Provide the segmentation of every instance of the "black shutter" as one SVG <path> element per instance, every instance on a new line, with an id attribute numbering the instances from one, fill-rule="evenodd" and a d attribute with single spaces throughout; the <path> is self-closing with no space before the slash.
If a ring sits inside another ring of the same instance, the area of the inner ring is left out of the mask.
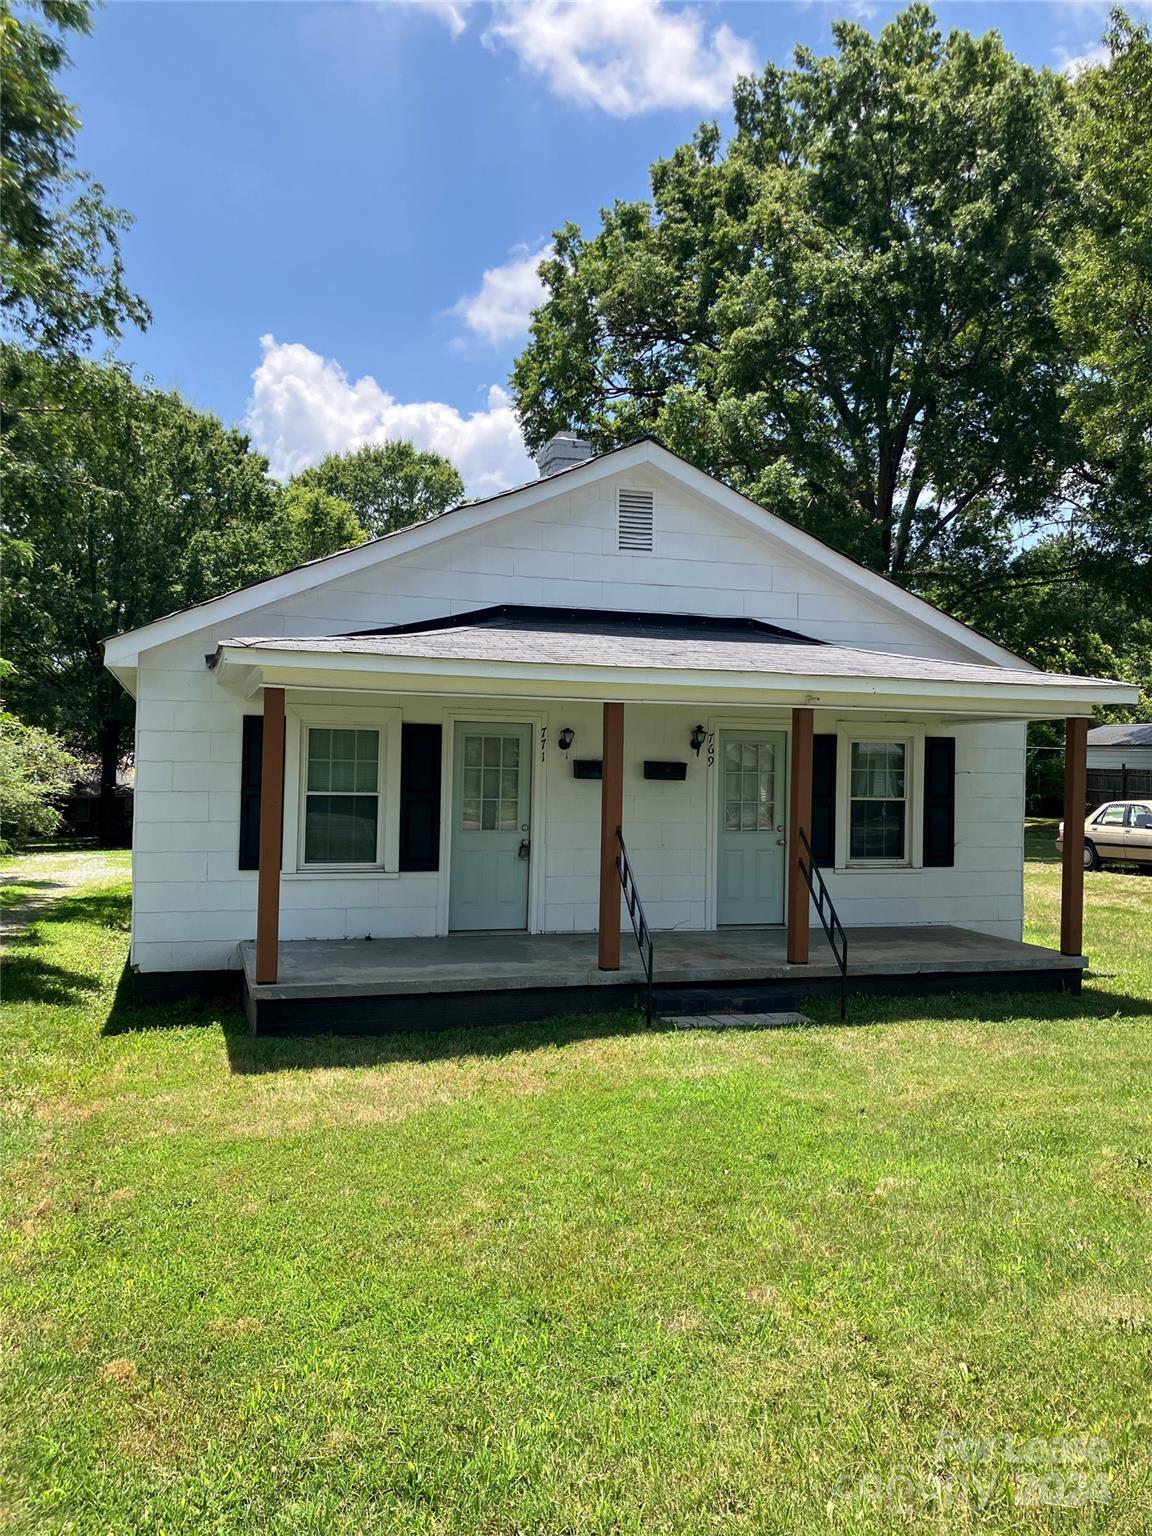
<path id="1" fill-rule="evenodd" d="M 260 818 L 263 738 L 263 715 L 244 715 L 243 720 L 239 850 L 238 867 L 243 870 L 257 870 L 259 865 Z"/>
<path id="2" fill-rule="evenodd" d="M 813 774 L 811 846 L 814 858 L 818 864 L 831 867 L 835 860 L 837 753 L 837 738 L 835 734 L 816 734 L 813 738 Z"/>
<path id="3" fill-rule="evenodd" d="M 402 725 L 401 757 L 399 867 L 402 872 L 435 872 L 439 866 L 442 728 L 437 724 L 413 724 Z"/>
<path id="4" fill-rule="evenodd" d="M 952 867 L 954 863 L 955 837 L 955 737 L 926 737 L 925 743 L 923 842 L 923 862 L 925 867 Z"/>

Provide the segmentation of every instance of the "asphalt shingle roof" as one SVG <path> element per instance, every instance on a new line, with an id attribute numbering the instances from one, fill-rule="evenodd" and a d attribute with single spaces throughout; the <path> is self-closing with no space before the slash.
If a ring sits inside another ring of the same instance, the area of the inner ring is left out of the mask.
<path id="1" fill-rule="evenodd" d="M 780 639 L 685 637 L 637 633 L 607 633 L 549 628 L 506 628 L 481 626 L 412 633 L 392 632 L 343 636 L 242 637 L 222 642 L 222 646 L 269 651 L 435 660 L 650 670 L 717 671 L 751 674 L 949 682 L 1042 689 L 1070 685 L 1103 684 L 1106 680 L 1048 673 Z"/>
<path id="2" fill-rule="evenodd" d="M 1129 723 L 1104 725 L 1094 728 L 1088 733 L 1087 742 L 1089 746 L 1120 746 L 1152 748 L 1152 724 Z"/>

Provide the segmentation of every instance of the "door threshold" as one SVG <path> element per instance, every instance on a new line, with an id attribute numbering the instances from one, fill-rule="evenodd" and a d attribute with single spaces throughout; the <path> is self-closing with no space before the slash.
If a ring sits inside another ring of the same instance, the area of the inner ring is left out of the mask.
<path id="1" fill-rule="evenodd" d="M 730 932 L 735 931 L 786 931 L 786 923 L 781 921 L 772 923 L 718 924 L 716 931 Z"/>

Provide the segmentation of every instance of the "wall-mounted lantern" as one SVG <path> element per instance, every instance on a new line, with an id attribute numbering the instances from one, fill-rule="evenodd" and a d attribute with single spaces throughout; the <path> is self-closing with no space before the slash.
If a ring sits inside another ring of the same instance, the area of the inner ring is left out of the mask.
<path id="1" fill-rule="evenodd" d="M 690 739 L 690 745 L 695 754 L 699 756 L 702 747 L 707 737 L 707 733 L 705 727 L 701 724 L 697 724 L 692 731 Z"/>
<path id="2" fill-rule="evenodd" d="M 575 737 L 575 733 L 573 729 L 569 727 L 565 727 L 559 732 L 557 740 L 560 750 L 567 754 L 573 745 Z"/>

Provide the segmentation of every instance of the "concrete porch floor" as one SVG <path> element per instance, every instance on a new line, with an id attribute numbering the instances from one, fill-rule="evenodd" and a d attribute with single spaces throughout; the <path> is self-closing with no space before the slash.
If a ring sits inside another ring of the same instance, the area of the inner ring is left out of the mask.
<path id="1" fill-rule="evenodd" d="M 388 997 L 630 986 L 644 981 L 639 955 L 629 933 L 623 936 L 620 971 L 598 970 L 596 934 L 475 933 L 435 938 L 282 942 L 279 948 L 279 979 L 272 985 L 254 981 L 254 943 L 241 946 L 245 983 L 249 1002 Z M 1086 962 L 1080 957 L 1066 957 L 1052 950 L 946 925 L 849 928 L 849 987 L 853 979 L 1021 972 L 1080 972 Z M 655 937 L 655 982 L 658 987 L 775 980 L 796 982 L 835 978 L 839 975 L 821 929 L 812 930 L 809 965 L 788 966 L 783 928 L 656 933 Z"/>

